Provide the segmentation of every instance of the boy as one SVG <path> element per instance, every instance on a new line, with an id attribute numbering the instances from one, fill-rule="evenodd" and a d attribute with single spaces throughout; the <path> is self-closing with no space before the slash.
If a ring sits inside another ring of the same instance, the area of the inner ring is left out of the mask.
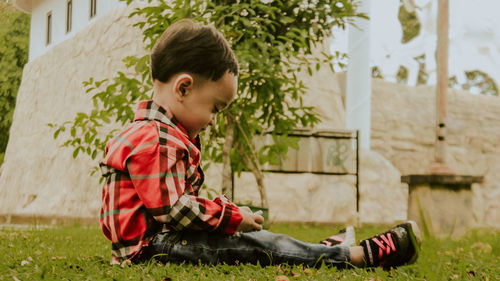
<path id="1" fill-rule="evenodd" d="M 214 122 L 215 115 L 229 106 L 235 97 L 237 89 L 238 63 L 228 43 L 219 32 L 212 27 L 200 25 L 190 20 L 181 20 L 170 26 L 155 44 L 151 56 L 151 71 L 154 88 L 153 100 L 140 102 L 133 123 L 125 130 L 107 143 L 105 159 L 101 163 L 101 169 L 106 181 L 103 188 L 100 222 L 105 235 L 112 243 L 113 262 L 118 263 L 125 260 L 139 262 L 154 258 L 165 262 L 240 263 L 258 263 L 265 265 L 284 263 L 310 266 L 319 265 L 323 262 L 330 266 L 344 267 L 350 264 L 356 266 L 397 266 L 413 262 L 417 258 L 418 242 L 418 230 L 413 222 L 404 223 L 387 232 L 361 242 L 361 246 L 332 245 L 336 243 L 310 244 L 283 235 L 275 234 L 262 230 L 263 217 L 250 211 L 249 207 L 238 207 L 222 195 L 212 201 L 197 196 L 205 176 L 200 166 L 200 143 L 198 134 Z"/>

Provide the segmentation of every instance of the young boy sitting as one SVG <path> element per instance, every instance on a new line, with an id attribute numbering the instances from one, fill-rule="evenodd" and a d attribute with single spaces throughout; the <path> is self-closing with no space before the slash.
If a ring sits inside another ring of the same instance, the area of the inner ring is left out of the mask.
<path id="1" fill-rule="evenodd" d="M 324 264 L 343 268 L 349 265 L 373 267 L 377 266 L 392 267 L 412 263 L 417 257 L 419 245 L 419 230 L 413 222 L 403 223 L 388 231 L 361 242 L 359 247 L 328 242 L 317 244 L 303 242 L 284 235 L 271 233 L 262 229 L 263 217 L 254 213 L 247 207 L 238 207 L 222 195 L 213 201 L 197 196 L 205 177 L 200 165 L 200 142 L 198 134 L 214 122 L 215 116 L 230 105 L 237 92 L 238 63 L 228 43 L 214 27 L 200 25 L 190 20 L 181 20 L 168 27 L 153 48 L 151 56 L 151 70 L 154 86 L 153 100 L 140 102 L 133 123 L 121 133 L 106 144 L 106 158 L 100 163 L 105 182 L 103 189 L 100 221 L 104 234 L 112 243 L 113 264 L 127 260 L 138 262 L 155 258 L 163 262 L 224 263 L 230 264 L 247 263 L 266 265 L 285 263 L 312 266 Z"/>

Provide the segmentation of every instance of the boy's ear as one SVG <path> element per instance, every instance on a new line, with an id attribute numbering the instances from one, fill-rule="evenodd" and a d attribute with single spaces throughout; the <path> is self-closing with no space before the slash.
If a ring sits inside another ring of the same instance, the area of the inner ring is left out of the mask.
<path id="1" fill-rule="evenodd" d="M 178 101 L 182 101 L 183 98 L 191 92 L 193 85 L 193 77 L 190 75 L 186 73 L 182 73 L 176 78 L 173 85 L 174 87 L 173 91 Z"/>

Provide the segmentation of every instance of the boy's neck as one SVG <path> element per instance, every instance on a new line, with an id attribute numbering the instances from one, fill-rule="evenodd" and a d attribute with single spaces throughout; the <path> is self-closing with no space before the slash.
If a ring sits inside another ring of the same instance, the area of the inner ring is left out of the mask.
<path id="1" fill-rule="evenodd" d="M 169 90 L 167 84 L 161 83 L 156 83 L 156 80 L 153 87 L 153 101 L 157 104 L 164 108 L 166 110 L 171 114 L 173 114 L 173 112 L 171 108 L 171 103 L 169 100 L 169 96 L 172 96 L 169 94 L 165 92 Z"/>

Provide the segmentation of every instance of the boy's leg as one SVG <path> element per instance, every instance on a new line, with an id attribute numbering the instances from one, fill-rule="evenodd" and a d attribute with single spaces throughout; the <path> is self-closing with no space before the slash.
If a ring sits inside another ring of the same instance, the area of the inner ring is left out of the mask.
<path id="1" fill-rule="evenodd" d="M 346 267 L 350 262 L 349 246 L 328 246 L 320 244 L 314 244 L 303 242 L 282 234 L 275 234 L 264 230 L 254 232 L 226 235 L 196 231 L 158 233 L 147 248 L 147 256 L 154 256 L 158 260 L 165 262 L 186 262 L 212 264 L 222 263 L 231 264 L 244 263 L 259 264 L 263 266 L 287 263 L 288 264 L 300 264 L 311 267 L 320 265 L 324 262 L 327 266 Z"/>
<path id="2" fill-rule="evenodd" d="M 190 262 L 195 263 L 199 262 L 211 264 L 224 263 L 228 264 L 247 263 L 255 264 L 259 262 L 262 266 L 286 263 L 291 264 L 301 264 L 307 266 L 320 266 L 323 262 L 328 266 L 345 267 L 351 264 L 360 267 L 365 266 L 372 267 L 381 266 L 386 268 L 399 266 L 412 263 L 417 259 L 421 241 L 420 232 L 415 222 L 408 221 L 374 237 L 361 241 L 360 246 L 351 247 L 343 246 L 328 246 L 321 244 L 311 244 L 297 240 L 285 235 L 272 233 L 264 231 L 245 233 L 230 236 L 196 231 L 159 233 L 153 239 L 144 254 L 145 258 L 153 257 L 164 262 Z"/>

